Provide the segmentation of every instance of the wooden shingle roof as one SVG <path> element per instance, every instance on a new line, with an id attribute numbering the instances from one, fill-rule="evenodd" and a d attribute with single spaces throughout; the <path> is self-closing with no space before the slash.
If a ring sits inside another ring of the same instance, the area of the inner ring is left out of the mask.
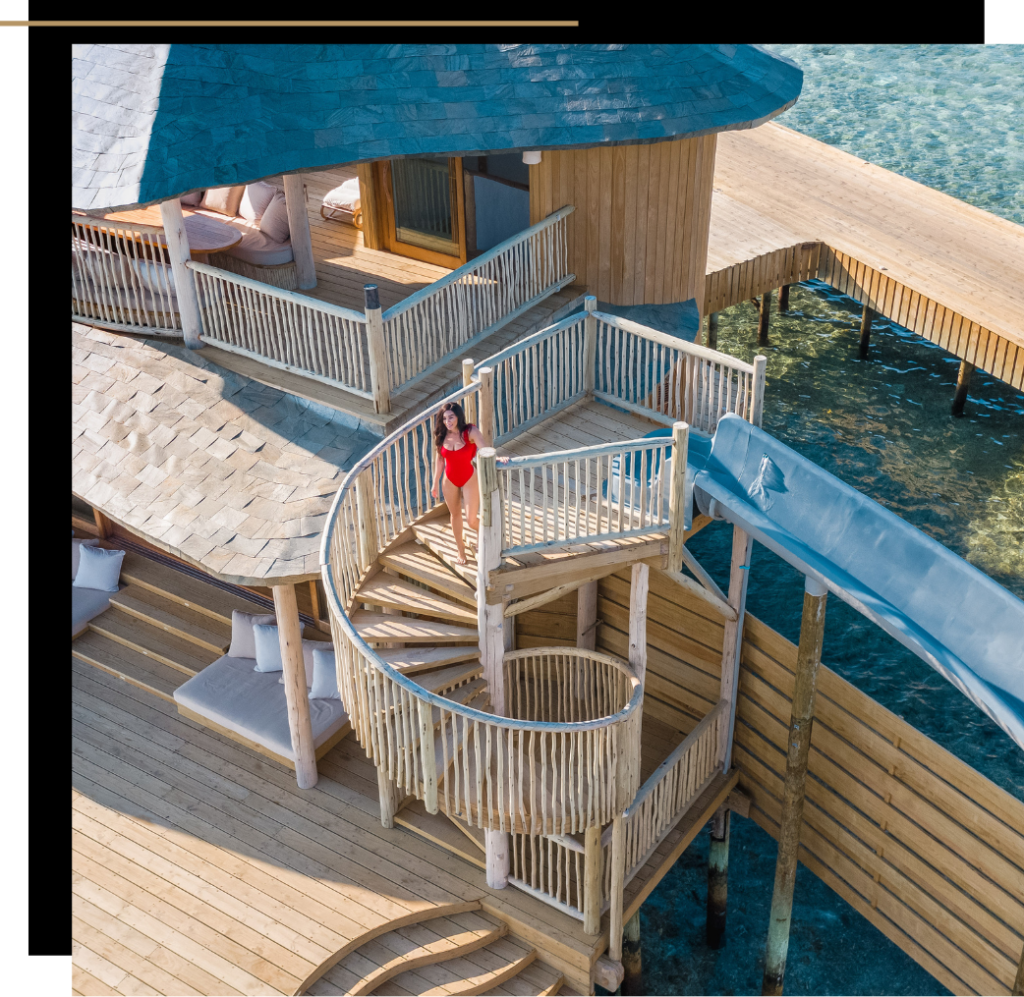
<path id="1" fill-rule="evenodd" d="M 340 424 L 332 411 L 216 366 L 179 345 L 130 337 L 72 324 L 72 492 L 130 530 L 227 582 L 262 586 L 319 577 L 318 543 L 330 504 L 347 468 L 376 441 L 371 435 Z"/>
<path id="2" fill-rule="evenodd" d="M 190 45 L 85 44 L 72 46 L 73 208 L 96 212 L 154 203 L 197 189 L 250 182 L 273 175 L 390 157 L 430 154 L 456 155 L 649 143 L 759 125 L 792 105 L 800 93 L 803 73 L 791 62 L 752 45 L 576 44 Z"/>

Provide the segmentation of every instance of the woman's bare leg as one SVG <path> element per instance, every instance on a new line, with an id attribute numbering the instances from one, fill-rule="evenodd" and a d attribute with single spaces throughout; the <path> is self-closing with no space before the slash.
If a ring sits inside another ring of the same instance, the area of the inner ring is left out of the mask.
<path id="1" fill-rule="evenodd" d="M 445 477 L 442 481 L 442 487 L 445 500 L 450 511 L 452 527 L 458 554 L 458 563 L 466 564 L 466 555 L 463 537 L 462 508 L 462 501 L 461 490 Z"/>
<path id="2" fill-rule="evenodd" d="M 470 529 L 474 531 L 478 531 L 478 516 L 480 503 L 479 480 L 475 470 L 472 476 L 463 487 L 462 492 L 466 508 L 467 522 Z"/>

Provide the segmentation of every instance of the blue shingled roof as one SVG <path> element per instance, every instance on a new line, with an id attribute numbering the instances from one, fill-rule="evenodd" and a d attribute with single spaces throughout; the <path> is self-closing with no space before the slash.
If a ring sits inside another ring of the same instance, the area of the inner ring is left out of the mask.
<path id="1" fill-rule="evenodd" d="M 803 73 L 794 64 L 752 45 L 440 45 L 74 45 L 73 46 L 73 207 L 95 211 L 153 203 L 194 189 L 248 182 L 281 173 L 374 159 L 421 154 L 484 154 L 519 149 L 547 149 L 645 143 L 753 126 L 781 113 L 798 98 Z"/>

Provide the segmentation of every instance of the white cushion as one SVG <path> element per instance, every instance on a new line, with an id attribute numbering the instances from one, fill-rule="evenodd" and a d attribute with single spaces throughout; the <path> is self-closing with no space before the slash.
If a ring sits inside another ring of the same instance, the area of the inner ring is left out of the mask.
<path id="1" fill-rule="evenodd" d="M 236 216 L 245 190 L 245 185 L 208 189 L 205 193 L 201 203 L 201 207 L 232 217 Z"/>
<path id="2" fill-rule="evenodd" d="M 80 559 L 80 547 L 87 546 L 93 547 L 99 544 L 99 539 L 87 539 L 83 540 L 73 539 L 72 554 L 72 581 L 74 582 L 76 576 L 79 569 Z"/>
<path id="3" fill-rule="evenodd" d="M 202 189 L 181 196 L 178 200 L 183 207 L 196 207 L 200 205 L 205 193 Z"/>
<path id="4" fill-rule="evenodd" d="M 264 182 L 258 182 L 246 186 L 238 212 L 241 217 L 251 221 L 257 221 L 261 218 L 274 196 L 278 192 L 278 188 Z"/>
<path id="5" fill-rule="evenodd" d="M 243 231 L 242 240 L 225 252 L 231 256 L 255 265 L 272 266 L 292 262 L 294 257 L 290 241 L 282 243 L 273 241 L 266 233 L 249 228 Z"/>
<path id="6" fill-rule="evenodd" d="M 95 589 L 105 592 L 117 592 L 121 565 L 125 552 L 124 550 L 110 550 L 96 546 L 81 546 L 80 551 L 80 561 L 77 574 L 73 581 L 74 587 Z"/>
<path id="7" fill-rule="evenodd" d="M 170 265 L 153 261 L 141 260 L 135 260 L 132 265 L 138 275 L 140 283 L 149 291 L 159 295 L 174 294 L 176 290 L 173 272 Z"/>
<path id="8" fill-rule="evenodd" d="M 335 656 L 333 645 L 323 645 L 313 650 L 313 660 L 314 666 L 312 686 L 309 693 L 309 699 L 329 699 L 342 700 L 338 686 Z"/>
<path id="9" fill-rule="evenodd" d="M 272 614 L 248 614 L 232 609 L 231 636 L 231 644 L 228 652 L 229 656 L 239 658 L 256 658 L 256 650 L 253 625 L 272 625 L 276 623 L 276 617 Z"/>
<path id="10" fill-rule="evenodd" d="M 341 208 L 354 212 L 360 208 L 360 190 L 358 178 L 352 178 L 329 192 L 323 199 L 323 204 L 328 207 Z"/>
<path id="11" fill-rule="evenodd" d="M 302 645 L 306 683 L 307 688 L 312 686 L 314 679 L 314 659 L 313 655 L 316 650 L 325 646 L 324 642 L 316 640 L 307 640 L 303 639 Z M 282 684 L 285 682 L 283 674 L 278 681 Z"/>
<path id="12" fill-rule="evenodd" d="M 110 604 L 109 593 L 89 588 L 80 588 L 73 586 L 72 593 L 72 637 L 86 630 L 90 621 L 108 608 Z"/>
<path id="13" fill-rule="evenodd" d="M 270 239 L 275 242 L 282 243 L 290 240 L 290 231 L 288 222 L 286 201 L 283 193 L 278 192 L 270 202 L 260 220 L 260 230 Z"/>
<path id="14" fill-rule="evenodd" d="M 253 626 L 256 665 L 254 670 L 261 672 L 271 672 L 284 670 L 280 650 L 279 631 L 276 625 L 257 625 Z"/>

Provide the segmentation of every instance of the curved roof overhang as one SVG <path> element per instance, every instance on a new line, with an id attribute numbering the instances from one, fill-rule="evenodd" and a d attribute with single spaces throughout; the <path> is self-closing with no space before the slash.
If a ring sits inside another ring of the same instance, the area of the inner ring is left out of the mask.
<path id="1" fill-rule="evenodd" d="M 431 154 L 474 155 L 521 149 L 549 150 L 652 143 L 756 126 L 790 108 L 800 93 L 803 73 L 792 63 L 758 47 L 746 45 L 121 45 L 73 46 L 73 208 L 97 213 L 151 204 L 198 189 L 251 182 L 270 176 L 383 158 Z"/>

